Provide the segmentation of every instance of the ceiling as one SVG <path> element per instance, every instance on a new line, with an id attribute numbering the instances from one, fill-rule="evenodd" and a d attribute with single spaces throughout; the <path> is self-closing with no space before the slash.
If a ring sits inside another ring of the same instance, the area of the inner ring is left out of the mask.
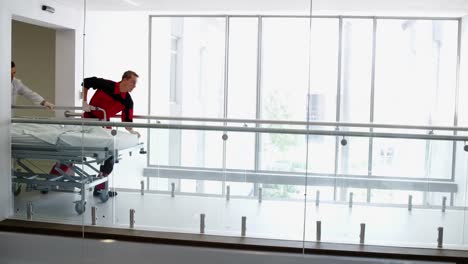
<path id="1" fill-rule="evenodd" d="M 244 14 L 291 14 L 300 15 L 309 14 L 311 2 L 312 4 L 312 13 L 318 15 L 386 15 L 390 16 L 394 15 L 417 16 L 441 16 L 460 17 L 468 14 L 468 0 L 51 0 L 55 2 L 76 8 L 82 9 L 86 1 L 86 9 L 90 11 L 151 11 L 157 13 L 180 13 L 185 14 L 189 13 Z"/>

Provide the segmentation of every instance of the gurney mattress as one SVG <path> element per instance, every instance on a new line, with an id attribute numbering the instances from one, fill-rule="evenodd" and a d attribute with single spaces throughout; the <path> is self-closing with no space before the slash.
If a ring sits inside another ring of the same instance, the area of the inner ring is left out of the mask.
<path id="1" fill-rule="evenodd" d="M 110 129 L 94 126 L 59 125 L 16 123 L 12 124 L 11 133 L 12 144 L 31 145 L 38 146 L 38 145 L 61 148 L 72 147 L 81 147 L 106 148 L 116 150 L 121 150 L 137 146 L 138 144 L 138 136 L 129 133 L 123 129 L 117 131 L 117 135 L 113 136 Z"/>

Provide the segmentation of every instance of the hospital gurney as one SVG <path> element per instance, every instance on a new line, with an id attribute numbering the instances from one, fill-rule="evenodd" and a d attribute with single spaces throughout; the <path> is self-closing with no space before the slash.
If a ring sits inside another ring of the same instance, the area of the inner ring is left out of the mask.
<path id="1" fill-rule="evenodd" d="M 107 177 L 101 177 L 98 166 L 113 155 L 115 162 L 121 159 L 123 151 L 131 151 L 137 148 L 141 153 L 145 153 L 136 136 L 122 130 L 117 131 L 95 126 L 91 127 L 76 125 L 54 125 L 46 124 L 14 123 L 11 130 L 12 142 L 12 158 L 16 164 L 17 169 L 12 172 L 13 191 L 16 196 L 21 192 L 21 184 L 26 184 L 26 191 L 37 190 L 44 192 L 54 191 L 61 192 L 75 192 L 75 188 L 79 189 L 81 198 L 75 202 L 75 211 L 81 215 L 86 209 L 86 190 L 92 188 L 98 184 L 105 183 L 106 187 L 104 191 L 100 192 L 99 198 L 103 203 L 109 199 Z M 33 164 L 34 160 L 47 160 L 56 162 L 53 169 L 49 172 L 41 171 Z"/>

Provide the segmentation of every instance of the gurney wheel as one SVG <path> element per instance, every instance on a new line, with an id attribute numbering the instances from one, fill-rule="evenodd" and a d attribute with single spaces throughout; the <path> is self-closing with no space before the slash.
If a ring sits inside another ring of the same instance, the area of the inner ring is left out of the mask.
<path id="1" fill-rule="evenodd" d="M 83 202 L 79 201 L 75 203 L 75 210 L 78 214 L 82 215 L 81 214 L 85 212 L 86 206 L 86 202 Z"/>
<path id="2" fill-rule="evenodd" d="M 18 196 L 21 192 L 21 184 L 15 183 L 13 183 L 12 188 L 12 189 L 14 196 Z"/>

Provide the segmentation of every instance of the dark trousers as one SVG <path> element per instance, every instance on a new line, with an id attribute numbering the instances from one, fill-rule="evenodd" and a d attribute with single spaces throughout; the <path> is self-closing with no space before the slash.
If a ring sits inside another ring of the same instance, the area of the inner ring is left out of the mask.
<path id="1" fill-rule="evenodd" d="M 113 171 L 114 163 L 114 159 L 112 155 L 111 157 L 106 160 L 105 160 L 104 164 L 100 166 L 100 171 L 102 174 L 102 176 L 106 177 Z M 106 184 L 105 182 L 95 186 L 96 191 L 97 190 L 101 190 L 105 189 L 105 184 Z"/>
<path id="2" fill-rule="evenodd" d="M 105 160 L 104 164 L 100 166 L 100 171 L 102 175 L 102 176 L 106 177 L 112 172 L 114 165 L 114 161 L 113 156 L 112 156 Z M 83 116 L 85 118 L 99 118 L 92 113 L 92 112 L 85 112 Z M 95 186 L 96 191 L 97 190 L 101 190 L 105 189 L 105 182 Z"/>

